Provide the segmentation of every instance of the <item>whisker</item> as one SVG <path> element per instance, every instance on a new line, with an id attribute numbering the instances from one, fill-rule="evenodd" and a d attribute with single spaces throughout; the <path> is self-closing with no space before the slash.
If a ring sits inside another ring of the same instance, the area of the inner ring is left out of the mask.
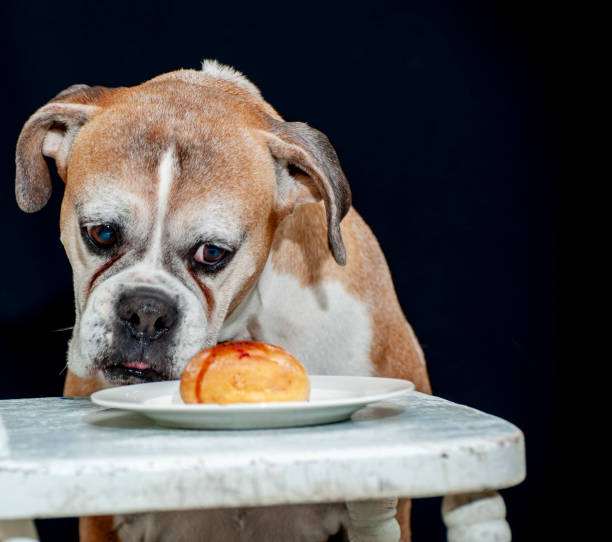
<path id="1" fill-rule="evenodd" d="M 60 328 L 51 330 L 51 332 L 61 332 L 71 330 L 75 327 L 73 326 L 67 326 L 69 327 Z"/>
<path id="2" fill-rule="evenodd" d="M 60 376 L 67 370 L 68 364 L 66 363 L 65 365 L 59 373 L 58 377 L 59 376 Z"/>

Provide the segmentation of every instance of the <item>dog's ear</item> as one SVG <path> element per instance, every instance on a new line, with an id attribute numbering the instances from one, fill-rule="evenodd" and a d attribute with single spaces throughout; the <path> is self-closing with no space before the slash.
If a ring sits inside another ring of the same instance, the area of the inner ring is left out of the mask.
<path id="1" fill-rule="evenodd" d="M 35 112 L 24 125 L 17 141 L 16 156 L 16 171 L 15 190 L 17 202 L 20 208 L 28 213 L 40 210 L 47 202 L 50 197 L 52 189 L 51 177 L 44 156 L 55 159 L 59 176 L 66 182 L 66 172 L 72 145 L 77 134 L 83 126 L 100 108 L 97 104 L 102 96 L 110 90 L 103 87 L 90 87 L 86 85 L 73 85 L 58 94 L 55 98 Z"/>
<path id="2" fill-rule="evenodd" d="M 346 253 L 341 233 L 340 222 L 349 211 L 351 204 L 351 191 L 347 180 L 342 170 L 336 153 L 325 134 L 301 122 L 284 122 L 268 117 L 267 122 L 267 140 L 269 149 L 278 162 L 280 169 L 278 177 L 280 183 L 285 185 L 279 187 L 279 196 L 284 207 L 290 210 L 303 203 L 324 200 L 326 211 L 329 247 L 337 263 L 341 265 L 346 265 Z M 290 177 L 285 166 L 289 166 Z"/>

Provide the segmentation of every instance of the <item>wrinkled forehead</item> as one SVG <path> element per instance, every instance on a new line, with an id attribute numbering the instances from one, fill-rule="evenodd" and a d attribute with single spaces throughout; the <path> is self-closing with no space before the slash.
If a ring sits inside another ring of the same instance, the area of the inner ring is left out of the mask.
<path id="1" fill-rule="evenodd" d="M 273 160 L 267 148 L 252 130 L 224 110 L 191 112 L 157 104 L 137 107 L 116 106 L 98 115 L 83 128 L 76 138 L 68 167 L 66 194 L 80 211 L 87 207 L 90 215 L 97 206 L 103 212 L 108 209 L 129 214 L 138 208 L 150 215 L 161 207 L 168 216 L 175 216 L 179 208 L 185 220 L 206 220 L 201 215 L 204 209 L 211 220 L 222 221 L 232 217 L 243 221 L 256 220 L 269 211 L 274 198 L 275 177 Z"/>

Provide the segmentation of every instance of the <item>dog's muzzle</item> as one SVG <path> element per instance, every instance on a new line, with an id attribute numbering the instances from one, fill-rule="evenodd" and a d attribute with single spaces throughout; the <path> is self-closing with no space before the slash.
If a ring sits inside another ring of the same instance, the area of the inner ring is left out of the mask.
<path id="1" fill-rule="evenodd" d="M 179 321 L 179 311 L 175 302 L 163 291 L 146 287 L 139 287 L 122 293 L 117 300 L 115 307 L 115 318 L 111 354 L 103 361 L 102 368 L 109 380 L 132 381 L 149 381 L 166 380 L 170 378 L 169 367 L 169 352 L 174 341 Z"/>

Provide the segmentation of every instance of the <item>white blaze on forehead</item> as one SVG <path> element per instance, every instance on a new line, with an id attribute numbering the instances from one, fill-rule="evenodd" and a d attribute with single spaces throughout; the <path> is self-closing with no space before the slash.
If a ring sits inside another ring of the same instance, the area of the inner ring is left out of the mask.
<path id="1" fill-rule="evenodd" d="M 173 147 L 169 147 L 163 154 L 160 160 L 158 168 L 157 210 L 154 228 L 150 246 L 148 252 L 148 259 L 155 260 L 160 260 L 161 254 L 163 232 L 174 175 L 175 156 Z"/>

